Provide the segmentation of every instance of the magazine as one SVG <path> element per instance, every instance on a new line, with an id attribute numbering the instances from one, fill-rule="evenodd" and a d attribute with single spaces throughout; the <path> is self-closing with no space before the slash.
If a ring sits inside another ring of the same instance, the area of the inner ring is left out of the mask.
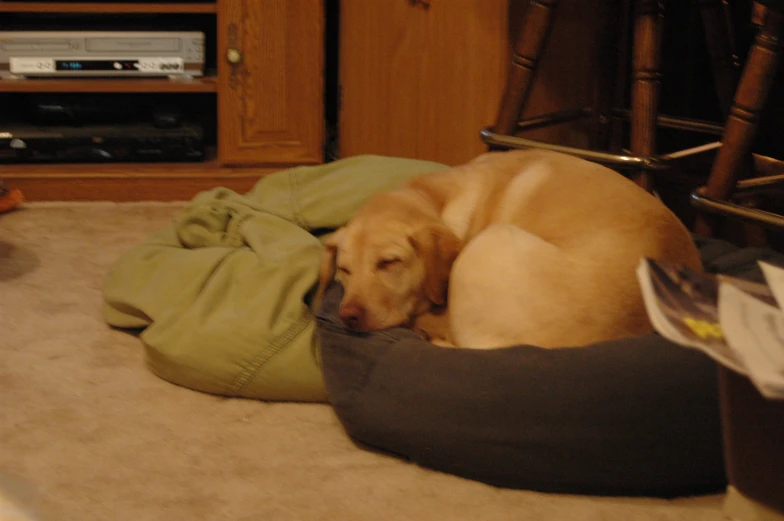
<path id="1" fill-rule="evenodd" d="M 784 312 L 780 302 L 784 301 L 784 268 L 760 262 L 767 283 L 757 283 L 722 275 L 708 274 L 688 267 L 650 259 L 642 259 L 638 268 L 638 276 L 649 317 L 655 329 L 666 338 L 683 346 L 699 349 L 723 365 L 749 378 L 764 396 L 773 399 L 784 399 Z"/>

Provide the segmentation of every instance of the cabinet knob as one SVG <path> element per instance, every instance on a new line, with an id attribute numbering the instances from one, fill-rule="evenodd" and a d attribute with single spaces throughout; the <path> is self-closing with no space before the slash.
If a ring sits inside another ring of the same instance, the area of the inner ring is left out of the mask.
<path id="1" fill-rule="evenodd" d="M 226 56 L 229 63 L 236 65 L 242 62 L 242 55 L 239 50 L 234 48 L 230 48 L 227 52 Z"/>

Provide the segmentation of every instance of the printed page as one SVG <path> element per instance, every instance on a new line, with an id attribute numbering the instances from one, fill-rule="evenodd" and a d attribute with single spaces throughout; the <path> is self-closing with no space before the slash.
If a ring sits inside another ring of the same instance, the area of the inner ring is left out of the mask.
<path id="1" fill-rule="evenodd" d="M 768 284 L 780 308 L 782 307 L 782 301 L 784 301 L 784 268 L 762 261 L 758 262 L 762 270 Z"/>
<path id="2" fill-rule="evenodd" d="M 638 278 L 640 282 L 646 307 L 653 326 L 664 337 L 678 344 L 699 349 L 721 364 L 741 374 L 748 373 L 743 362 L 727 343 L 719 322 L 718 309 L 718 281 L 715 276 L 673 264 L 644 258 L 638 267 Z"/>
<path id="3" fill-rule="evenodd" d="M 764 397 L 771 399 L 784 399 L 784 315 L 778 308 L 751 296 L 732 284 L 722 283 L 719 288 L 719 318 L 725 338 L 746 369 L 749 377 Z"/>

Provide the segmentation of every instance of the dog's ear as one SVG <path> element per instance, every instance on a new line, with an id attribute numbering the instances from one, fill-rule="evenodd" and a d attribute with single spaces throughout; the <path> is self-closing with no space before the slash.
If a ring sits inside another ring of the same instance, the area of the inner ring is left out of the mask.
<path id="1" fill-rule="evenodd" d="M 332 235 L 325 240 L 324 244 L 325 248 L 321 260 L 318 286 L 313 298 L 311 307 L 313 311 L 316 311 L 320 305 L 328 285 L 333 280 L 336 270 L 336 259 L 338 248 L 344 232 L 344 228 L 340 228 Z"/>
<path id="2" fill-rule="evenodd" d="M 425 271 L 424 291 L 427 298 L 437 306 L 444 306 L 447 300 L 448 286 L 452 265 L 463 247 L 463 242 L 445 225 L 439 223 L 429 225 L 418 230 L 411 236 L 411 241 L 415 249 L 423 260 Z"/>

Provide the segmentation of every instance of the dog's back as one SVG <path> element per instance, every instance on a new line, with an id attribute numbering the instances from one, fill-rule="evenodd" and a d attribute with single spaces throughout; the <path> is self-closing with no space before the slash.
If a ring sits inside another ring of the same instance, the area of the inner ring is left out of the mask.
<path id="1" fill-rule="evenodd" d="M 468 347 L 489 347 L 525 343 L 549 347 L 579 345 L 651 331 L 634 270 L 643 256 L 700 268 L 699 255 L 687 229 L 663 203 L 619 174 L 602 166 L 565 155 L 542 151 L 488 153 L 453 171 L 470 195 L 459 192 L 444 204 L 445 221 L 450 222 L 450 208 L 474 206 L 462 236 L 468 243 L 453 267 L 449 298 L 450 320 L 456 344 Z"/>

